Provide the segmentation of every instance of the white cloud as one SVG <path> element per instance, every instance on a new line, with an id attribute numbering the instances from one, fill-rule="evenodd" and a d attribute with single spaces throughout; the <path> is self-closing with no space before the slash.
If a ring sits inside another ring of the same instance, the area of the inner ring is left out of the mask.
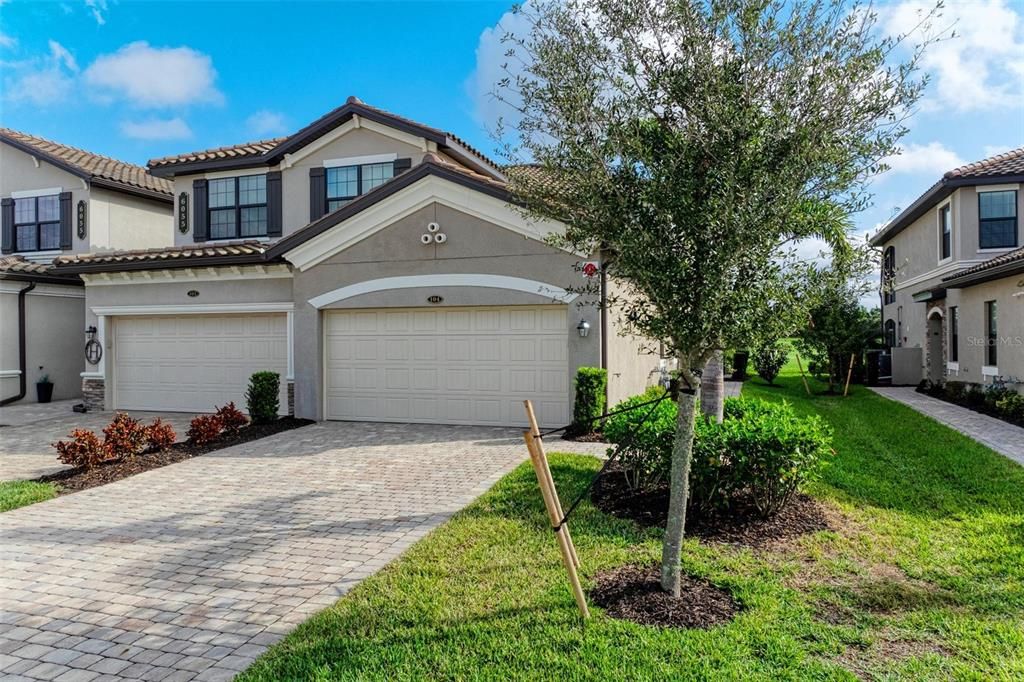
<path id="1" fill-rule="evenodd" d="M 145 140 L 175 140 L 186 139 L 192 137 L 192 132 L 187 123 L 179 117 L 164 119 L 153 118 L 140 121 L 122 121 L 119 128 L 124 136 L 131 138 Z"/>
<path id="2" fill-rule="evenodd" d="M 523 14 L 510 11 L 503 15 L 495 26 L 484 29 L 480 35 L 476 52 L 476 67 L 465 82 L 465 88 L 474 106 L 473 114 L 477 121 L 484 126 L 493 127 L 500 118 L 515 123 L 515 109 L 494 96 L 500 80 L 508 76 L 510 70 L 516 73 L 519 64 L 517 56 L 510 58 L 507 53 L 511 45 L 502 39 L 507 34 L 512 34 L 518 37 L 525 37 L 530 32 L 530 22 Z M 512 95 L 508 90 L 502 90 L 504 96 Z"/>
<path id="3" fill-rule="evenodd" d="M 989 158 L 1015 149 L 1015 147 L 1011 145 L 985 145 L 983 148 L 984 158 Z"/>
<path id="4" fill-rule="evenodd" d="M 104 25 L 106 21 L 104 14 L 107 10 L 108 6 L 106 0 L 85 0 L 85 5 L 90 11 L 94 19 L 98 25 Z"/>
<path id="5" fill-rule="evenodd" d="M 1024 106 L 1024 19 L 1017 4 L 1015 10 L 1011 0 L 946 0 L 942 18 L 935 22 L 935 28 L 952 26 L 957 36 L 928 46 L 921 61 L 921 67 L 934 77 L 923 105 L 927 110 L 958 111 L 986 110 L 1012 106 Z M 888 34 L 902 34 L 912 31 L 934 4 L 929 0 L 903 0 L 879 9 L 881 24 Z"/>
<path id="6" fill-rule="evenodd" d="M 86 82 L 95 89 L 99 95 L 120 97 L 139 107 L 179 106 L 200 103 L 221 103 L 224 97 L 214 84 L 217 75 L 209 56 L 187 47 L 166 48 L 152 47 L 144 40 L 124 45 L 117 52 L 99 56 L 85 71 Z"/>
<path id="7" fill-rule="evenodd" d="M 288 131 L 284 115 L 278 112 L 267 110 L 261 110 L 252 114 L 246 121 L 246 126 L 250 134 L 256 136 L 267 136 L 271 137 L 281 135 Z"/>
<path id="8" fill-rule="evenodd" d="M 0 32 L 0 47 L 11 48 L 15 47 L 17 43 L 17 39 L 12 36 Z"/>
<path id="9" fill-rule="evenodd" d="M 902 147 L 900 154 L 889 157 L 884 161 L 890 166 L 890 173 L 921 174 L 937 178 L 946 172 L 967 163 L 954 152 L 938 142 L 932 142 L 923 145 L 909 144 Z"/>
<path id="10" fill-rule="evenodd" d="M 23 61 L 2 63 L 3 70 L 7 75 L 4 80 L 4 100 L 17 104 L 27 103 L 34 106 L 43 107 L 55 104 L 67 98 L 73 90 L 79 69 L 74 56 L 62 45 L 56 41 L 49 40 L 49 54 L 44 56 Z"/>

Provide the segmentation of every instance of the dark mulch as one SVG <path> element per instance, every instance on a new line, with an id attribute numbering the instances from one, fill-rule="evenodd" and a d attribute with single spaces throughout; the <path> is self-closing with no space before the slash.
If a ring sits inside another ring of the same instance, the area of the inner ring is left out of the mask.
<path id="1" fill-rule="evenodd" d="M 599 431 L 587 433 L 582 433 L 578 434 L 567 430 L 563 435 L 563 439 L 570 441 L 581 442 L 605 442 L 603 434 Z"/>
<path id="2" fill-rule="evenodd" d="M 107 463 L 89 470 L 79 468 L 67 469 L 36 479 L 39 482 L 56 482 L 59 495 L 72 493 L 117 481 L 139 473 L 182 461 L 214 451 L 254 440 L 314 423 L 310 420 L 286 417 L 267 424 L 252 424 L 241 429 L 236 433 L 223 433 L 216 441 L 203 445 L 196 445 L 186 441 L 176 443 L 161 451 L 139 454 L 133 458 Z"/>
<path id="3" fill-rule="evenodd" d="M 599 574 L 595 578 L 595 584 L 589 594 L 595 604 L 602 607 L 610 617 L 631 621 L 639 624 L 661 627 L 690 628 L 710 628 L 730 621 L 741 608 L 729 593 L 701 579 L 683 575 L 681 597 L 673 597 L 660 588 L 660 569 L 656 566 L 637 566 L 629 565 Z"/>
<path id="4" fill-rule="evenodd" d="M 760 548 L 772 543 L 831 528 L 825 507 L 809 496 L 797 493 L 778 515 L 763 519 L 752 506 L 738 502 L 730 513 L 700 516 L 690 512 L 687 517 L 686 534 L 710 541 Z M 592 502 L 601 510 L 616 517 L 629 519 L 645 527 L 664 527 L 667 517 L 669 498 L 668 486 L 664 485 L 650 491 L 640 492 L 629 489 L 619 465 L 613 464 L 594 486 L 591 495 Z"/>

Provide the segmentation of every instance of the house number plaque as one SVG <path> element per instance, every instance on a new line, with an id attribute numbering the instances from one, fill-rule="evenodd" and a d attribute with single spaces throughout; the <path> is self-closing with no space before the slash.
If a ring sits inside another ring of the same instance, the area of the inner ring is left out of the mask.
<path id="1" fill-rule="evenodd" d="M 427 298 L 428 302 L 432 304 L 438 304 L 444 301 L 443 296 L 437 295 L 432 295 Z"/>

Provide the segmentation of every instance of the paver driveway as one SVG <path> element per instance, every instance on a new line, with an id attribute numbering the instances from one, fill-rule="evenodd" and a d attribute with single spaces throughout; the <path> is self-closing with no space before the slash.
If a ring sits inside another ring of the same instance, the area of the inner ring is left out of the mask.
<path id="1" fill-rule="evenodd" d="M 352 586 L 381 567 L 483 491 L 526 456 L 519 430 L 509 429 L 345 423 L 319 423 L 148 472 L 111 484 L 0 514 L 3 551 L 0 566 L 0 677 L 72 680 L 117 679 L 172 680 L 228 679 L 310 614 L 329 605 Z"/>
<path id="2" fill-rule="evenodd" d="M 0 411 L 0 477 L 0 481 L 32 479 L 67 468 L 56 459 L 56 453 L 50 444 L 64 438 L 74 428 L 85 428 L 99 433 L 112 419 L 114 412 L 94 412 L 79 414 L 71 411 L 71 405 L 79 401 L 61 401 L 61 403 L 42 406 L 30 405 L 9 407 Z M 194 414 L 180 413 L 164 413 L 129 411 L 130 415 L 148 423 L 158 416 L 170 423 L 182 439 Z"/>

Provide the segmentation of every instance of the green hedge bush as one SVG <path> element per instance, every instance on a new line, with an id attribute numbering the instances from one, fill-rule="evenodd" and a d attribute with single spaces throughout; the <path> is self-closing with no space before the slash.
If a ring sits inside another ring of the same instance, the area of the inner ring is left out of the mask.
<path id="1" fill-rule="evenodd" d="M 831 431 L 819 417 L 798 417 L 788 404 L 740 398 L 730 398 L 725 401 L 725 418 L 721 424 L 697 418 L 690 481 L 690 508 L 701 513 L 729 510 L 739 500 L 748 501 L 765 517 L 778 513 L 800 487 L 818 476 L 822 465 L 831 451 Z M 604 432 L 607 439 L 614 444 L 629 443 L 620 456 L 628 485 L 635 489 L 646 490 L 664 483 L 668 479 L 677 413 L 676 405 L 667 399 L 658 405 L 650 419 L 643 421 L 648 406 L 608 418 Z M 652 391 L 621 402 L 613 411 L 640 404 L 660 394 Z"/>
<path id="2" fill-rule="evenodd" d="M 278 418 L 280 381 L 279 374 L 271 371 L 259 371 L 251 375 L 246 397 L 248 414 L 254 423 L 270 423 Z"/>
<path id="3" fill-rule="evenodd" d="M 588 367 L 580 367 L 577 371 L 575 379 L 575 394 L 573 420 L 573 424 L 570 430 L 571 435 L 584 435 L 594 432 L 599 425 L 598 421 L 604 413 L 606 402 L 607 370 L 602 368 Z"/>
<path id="4" fill-rule="evenodd" d="M 785 349 L 774 346 L 765 346 L 757 351 L 754 356 L 753 361 L 755 370 L 759 376 L 771 385 L 788 359 L 788 353 Z"/>
<path id="5" fill-rule="evenodd" d="M 1020 423 L 1024 423 L 1024 394 L 1014 392 L 1010 392 L 996 402 L 996 408 L 1005 419 Z"/>

